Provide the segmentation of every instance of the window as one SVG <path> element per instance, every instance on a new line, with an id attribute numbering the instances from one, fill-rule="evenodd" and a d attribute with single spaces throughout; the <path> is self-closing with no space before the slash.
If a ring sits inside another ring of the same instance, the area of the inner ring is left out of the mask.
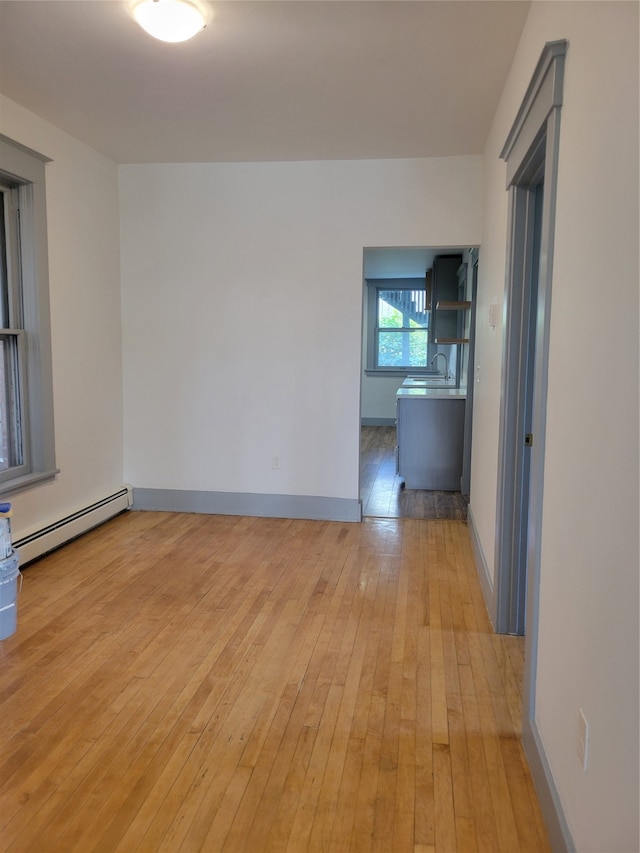
<path id="1" fill-rule="evenodd" d="M 429 350 L 429 324 L 430 312 L 426 310 L 426 294 L 424 280 L 368 280 L 368 335 L 367 370 L 383 373 L 399 373 L 414 372 L 427 369 Z"/>
<path id="2" fill-rule="evenodd" d="M 0 494 L 6 494 L 55 476 L 50 332 L 45 200 L 44 189 L 45 158 L 0 135 Z"/>

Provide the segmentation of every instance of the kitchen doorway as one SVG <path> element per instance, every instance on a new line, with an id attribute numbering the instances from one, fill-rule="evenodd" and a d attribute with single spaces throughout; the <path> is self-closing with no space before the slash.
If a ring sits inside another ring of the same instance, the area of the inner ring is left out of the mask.
<path id="1" fill-rule="evenodd" d="M 360 461 L 360 497 L 363 517 L 392 518 L 439 518 L 465 521 L 467 517 L 468 493 L 405 489 L 403 479 L 396 472 L 396 393 L 409 372 L 401 367 L 382 370 L 372 363 L 371 331 L 377 311 L 371 311 L 370 297 L 372 287 L 411 294 L 411 307 L 403 309 L 409 318 L 403 325 L 419 325 L 423 308 L 420 301 L 426 296 L 427 270 L 432 270 L 436 257 L 460 255 L 465 270 L 463 290 L 470 289 L 474 278 L 471 271 L 477 268 L 478 250 L 463 246 L 427 247 L 368 247 L 363 249 L 363 305 L 362 350 Z M 425 363 L 416 369 L 438 373 L 438 365 L 430 367 L 429 363 L 439 351 L 445 351 L 447 368 L 462 387 L 467 383 L 468 345 L 439 345 L 428 339 Z M 470 311 L 463 324 L 467 336 L 471 315 Z M 471 447 L 470 439 L 464 444 L 470 455 Z"/>

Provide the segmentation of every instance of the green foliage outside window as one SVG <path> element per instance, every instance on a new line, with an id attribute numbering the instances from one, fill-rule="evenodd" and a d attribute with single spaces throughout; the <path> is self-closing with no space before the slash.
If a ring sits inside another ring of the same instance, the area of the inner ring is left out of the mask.
<path id="1" fill-rule="evenodd" d="M 378 303 L 377 363 L 379 367 L 427 367 L 427 357 L 428 329 L 425 319 L 420 322 L 410 316 L 409 309 L 402 311 L 392 303 L 398 292 L 379 291 Z M 411 297 L 413 291 L 406 291 L 407 298 Z"/>

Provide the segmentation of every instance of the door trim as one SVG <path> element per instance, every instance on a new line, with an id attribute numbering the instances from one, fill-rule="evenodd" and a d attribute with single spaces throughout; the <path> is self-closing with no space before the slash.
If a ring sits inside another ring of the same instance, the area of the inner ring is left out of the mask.
<path id="1" fill-rule="evenodd" d="M 572 850 L 573 845 L 554 781 L 538 734 L 535 712 L 543 503 L 543 493 L 551 297 L 560 128 L 566 40 L 546 44 L 501 154 L 507 165 L 507 188 L 509 192 L 509 221 L 506 296 L 506 311 L 501 402 L 494 584 L 494 625 L 498 632 L 507 633 L 516 616 L 522 629 L 526 623 L 523 698 L 523 744 L 540 798 L 553 849 Z M 530 253 L 534 251 L 533 243 L 536 190 L 542 181 L 544 186 L 541 218 L 538 231 L 539 256 L 535 335 L 532 429 L 534 440 L 530 452 L 528 517 L 526 528 L 514 513 L 514 492 L 513 475 L 524 450 L 521 418 L 513 416 L 521 410 L 521 389 L 515 381 L 519 370 L 517 361 L 522 355 L 522 305 L 518 304 L 525 275 L 531 274 Z M 515 536 L 526 542 L 526 601 L 513 595 L 514 585 L 525 581 L 522 575 L 514 580 L 512 559 Z"/>
<path id="2" fill-rule="evenodd" d="M 467 360 L 467 395 L 465 411 L 463 469 L 461 484 L 461 493 L 466 496 L 470 495 L 472 439 L 474 384 L 475 342 L 477 290 L 479 254 L 479 248 L 471 248 L 469 254 L 469 270 L 471 277 L 470 297 L 471 303 L 469 326 L 469 338 Z"/>
<path id="3" fill-rule="evenodd" d="M 501 633 L 522 633 L 526 621 L 524 715 L 527 720 L 533 720 L 535 708 L 535 681 L 539 595 L 539 563 L 542 523 L 548 360 L 555 211 L 559 150 L 560 113 L 567 41 L 548 42 L 544 49 L 501 154 L 507 165 L 507 188 L 509 192 L 509 218 L 505 328 L 499 446 L 495 577 L 495 629 Z M 529 505 L 527 530 L 522 530 L 523 521 L 514 503 L 514 495 L 521 484 L 514 480 L 523 447 L 519 361 L 522 356 L 522 295 L 524 279 L 531 267 L 535 189 L 544 178 L 544 190 L 540 232 L 540 259 L 536 313 L 533 431 L 534 443 L 531 453 Z M 526 536 L 527 546 L 526 611 L 525 596 L 514 595 L 514 590 L 524 582 L 524 576 L 514 577 L 513 554 L 520 536 Z"/>
<path id="4" fill-rule="evenodd" d="M 509 229 L 508 283 L 503 353 L 497 508 L 498 532 L 496 545 L 495 588 L 495 629 L 500 633 L 521 635 L 525 633 L 527 524 L 530 504 L 528 486 L 536 477 L 527 478 L 525 454 L 530 453 L 532 468 L 535 463 L 534 452 L 524 447 L 524 438 L 527 431 L 527 391 L 532 391 L 526 381 L 527 368 L 536 342 L 531 341 L 529 329 L 531 290 L 533 286 L 532 275 L 535 264 L 534 253 L 535 189 L 514 185 L 509 194 Z M 539 438 L 537 434 L 534 445 L 538 450 Z M 538 461 L 543 458 L 537 453 Z"/>

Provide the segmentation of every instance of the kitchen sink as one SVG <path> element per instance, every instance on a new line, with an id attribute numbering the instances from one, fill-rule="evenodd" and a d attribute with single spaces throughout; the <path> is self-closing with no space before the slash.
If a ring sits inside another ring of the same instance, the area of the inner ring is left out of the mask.
<path id="1" fill-rule="evenodd" d="M 445 376 L 436 376 L 432 377 L 428 376 L 421 376 L 419 377 L 408 377 L 403 381 L 402 386 L 405 387 L 455 387 L 455 383 L 450 380 L 445 380 Z"/>

